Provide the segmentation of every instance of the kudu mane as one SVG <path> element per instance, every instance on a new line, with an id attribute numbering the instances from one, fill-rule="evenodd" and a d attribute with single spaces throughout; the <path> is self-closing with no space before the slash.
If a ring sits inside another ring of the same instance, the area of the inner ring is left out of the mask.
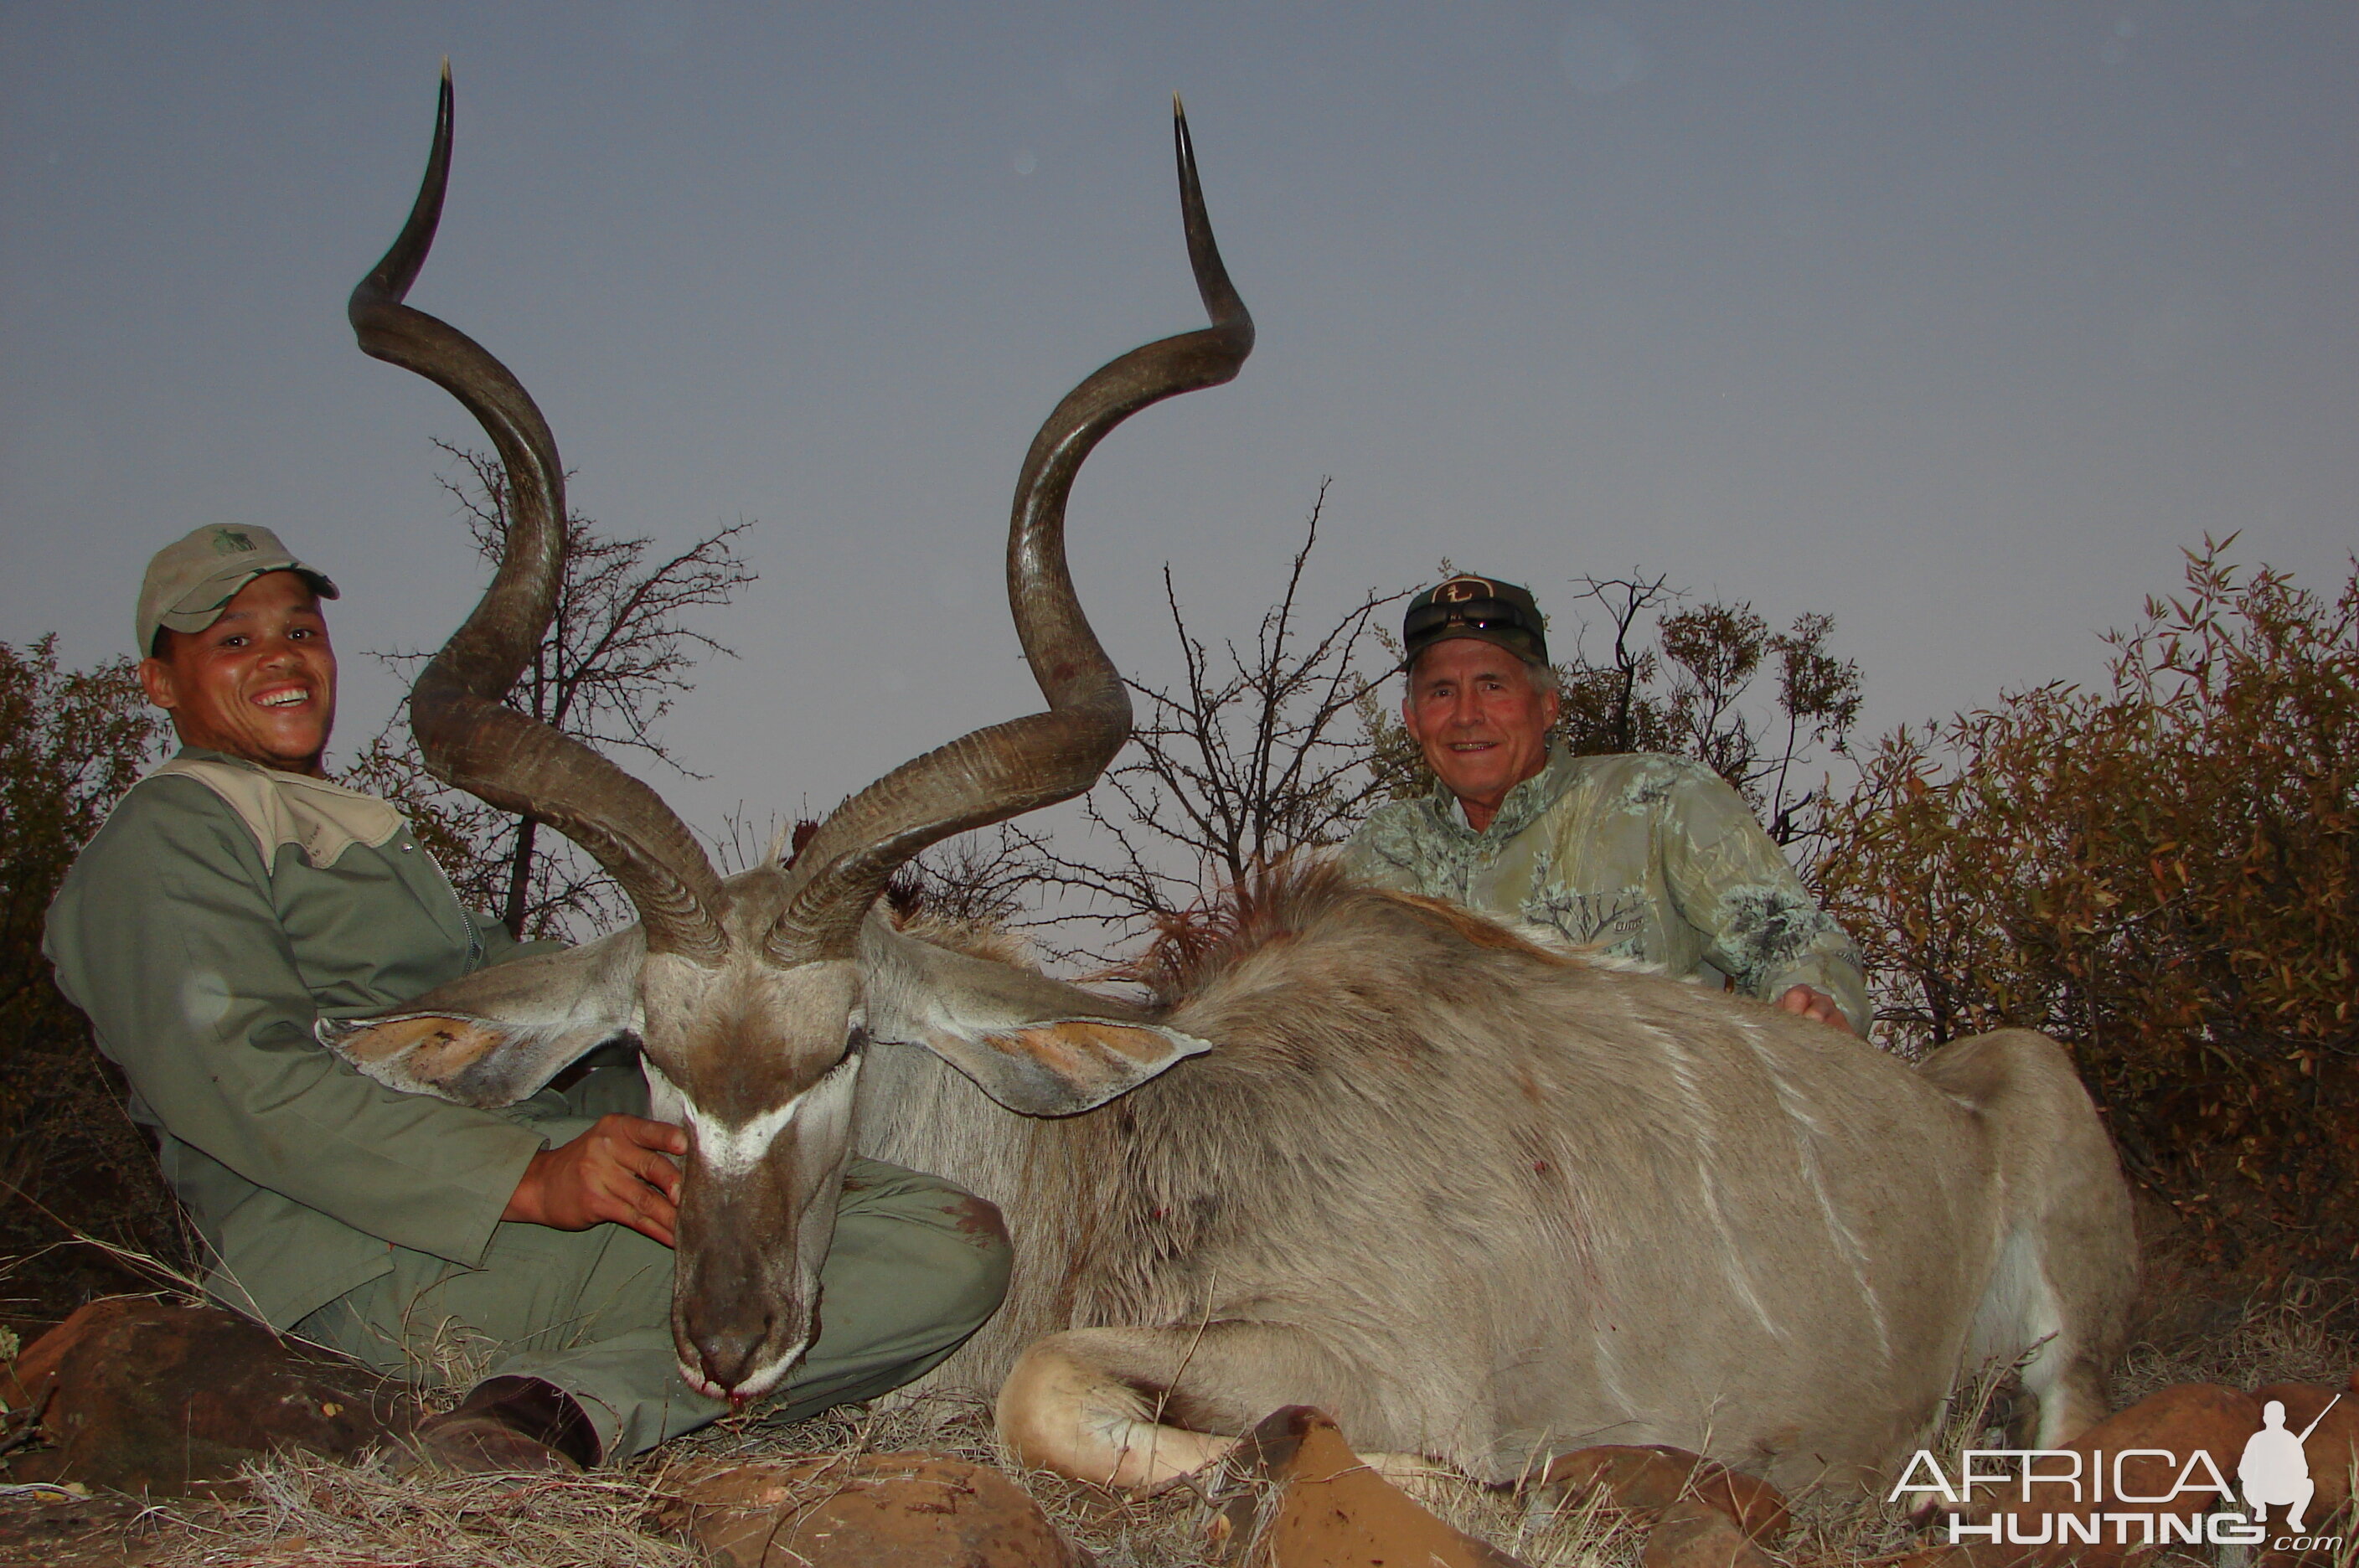
<path id="1" fill-rule="evenodd" d="M 1370 887 L 1352 882 L 1334 861 L 1298 855 L 1256 871 L 1205 907 L 1162 919 L 1148 950 L 1119 973 L 1145 986 L 1158 1007 L 1173 1009 L 1211 990 L 1237 964 L 1276 944 L 1296 941 L 1328 919 L 1346 917 L 1342 907 L 1370 898 L 1417 909 L 1473 946 L 1523 953 L 1546 961 L 1562 961 L 1562 955 L 1532 942 L 1476 912 L 1440 900 Z"/>

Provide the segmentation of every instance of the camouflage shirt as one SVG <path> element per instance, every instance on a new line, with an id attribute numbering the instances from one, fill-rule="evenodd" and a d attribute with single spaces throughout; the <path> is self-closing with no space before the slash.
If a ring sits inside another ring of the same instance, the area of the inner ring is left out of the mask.
<path id="1" fill-rule="evenodd" d="M 1380 808 L 1358 831 L 1343 852 L 1345 870 L 1378 886 L 1448 899 L 1550 929 L 1577 947 L 1715 982 L 1724 975 L 1751 996 L 1772 1000 L 1792 985 L 1807 985 L 1832 995 L 1856 1029 L 1865 1026 L 1867 1007 L 1860 958 L 1851 940 L 1816 902 L 1737 792 L 1700 761 L 1657 753 L 1575 757 L 1557 747 L 1543 771 L 1512 789 L 1490 826 L 1477 833 L 1448 789 Z"/>

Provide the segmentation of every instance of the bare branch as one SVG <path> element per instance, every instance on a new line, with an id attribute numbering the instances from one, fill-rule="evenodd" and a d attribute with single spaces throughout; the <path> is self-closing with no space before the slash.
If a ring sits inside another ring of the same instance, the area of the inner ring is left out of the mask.
<path id="1" fill-rule="evenodd" d="M 717 528 L 671 557 L 649 564 L 650 537 L 609 537 L 577 512 L 566 519 L 568 555 L 556 615 L 532 663 L 507 699 L 510 705 L 605 751 L 635 750 L 693 779 L 656 731 L 677 695 L 694 689 L 689 676 L 702 658 L 734 653 L 692 624 L 696 612 L 726 605 L 755 575 L 734 549 L 746 522 Z M 440 785 L 426 774 L 398 714 L 346 777 L 405 809 L 470 906 L 491 910 L 516 934 L 581 937 L 627 916 L 627 903 L 595 864 L 532 820 L 506 816 Z M 507 524 L 506 473 L 495 455 L 437 441 L 455 467 L 440 479 L 484 558 L 497 560 Z M 380 661 L 407 675 L 428 656 L 414 649 L 377 653 Z"/>
<path id="2" fill-rule="evenodd" d="M 1032 831 L 1015 834 L 1031 858 L 1030 879 L 1089 910 L 1048 920 L 1101 921 L 1126 937 L 1200 904 L 1210 895 L 1300 849 L 1340 844 L 1381 791 L 1367 726 L 1351 724 L 1371 682 L 1359 668 L 1375 612 L 1403 595 L 1372 591 L 1315 634 L 1303 631 L 1301 598 L 1331 482 L 1322 481 L 1277 602 L 1263 615 L 1249 644 L 1224 638 L 1217 657 L 1192 630 L 1168 566 L 1164 577 L 1166 601 L 1180 659 L 1180 681 L 1170 689 L 1134 681 L 1140 709 L 1132 748 L 1084 802 L 1082 814 L 1096 854 L 1068 854 Z"/>

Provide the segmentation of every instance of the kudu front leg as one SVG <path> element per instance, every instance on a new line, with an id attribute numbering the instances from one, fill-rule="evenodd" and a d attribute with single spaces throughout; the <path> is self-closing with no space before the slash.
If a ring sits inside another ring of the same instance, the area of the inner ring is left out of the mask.
<path id="1" fill-rule="evenodd" d="M 1227 1323 L 1179 1328 L 1102 1328 L 1069 1331 L 1037 1341 L 1027 1349 L 1001 1388 L 995 1410 L 998 1434 L 1023 1464 L 1106 1487 L 1150 1494 L 1163 1491 L 1226 1457 L 1242 1435 L 1273 1410 L 1292 1404 L 1312 1404 L 1337 1415 L 1350 1436 L 1362 1379 L 1298 1328 L 1263 1323 Z"/>

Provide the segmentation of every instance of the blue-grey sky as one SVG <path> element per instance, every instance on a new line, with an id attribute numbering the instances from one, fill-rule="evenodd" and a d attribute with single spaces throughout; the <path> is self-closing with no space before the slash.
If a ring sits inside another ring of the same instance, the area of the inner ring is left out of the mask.
<path id="1" fill-rule="evenodd" d="M 1170 667 L 1157 570 L 1168 559 L 1201 631 L 1249 635 L 1323 474 L 1334 476 L 1312 594 L 1322 606 L 1424 578 L 1437 557 L 1531 583 L 1571 634 L 1571 578 L 1643 566 L 1782 619 L 1823 608 L 1866 674 L 1871 727 L 1979 702 L 2009 685 L 2101 672 L 2100 629 L 2131 621 L 2207 529 L 2326 587 L 2359 539 L 2358 8 L 2337 0 L 2175 3 L 1275 3 L 1256 5 L 119 4 L 0 5 L 1 639 L 56 631 L 77 663 L 125 649 L 136 573 L 153 548 L 201 522 L 264 523 L 341 579 L 347 755 L 389 712 L 395 690 L 356 650 L 438 640 L 465 613 L 478 570 L 440 491 L 429 437 L 475 434 L 443 393 L 353 348 L 342 299 L 399 226 L 423 163 L 440 58 L 459 83 L 458 158 L 439 245 L 412 297 L 505 357 L 548 412 L 589 515 L 671 542 L 743 517 L 760 582 L 709 626 L 745 657 L 709 670 L 669 732 L 711 782 L 669 787 L 691 817 L 831 800 L 923 746 L 1037 705 L 1007 626 L 999 566 L 1009 486 L 1034 425 L 1073 380 L 1135 343 L 1198 324 L 1169 169 L 1168 93 L 1187 94 L 1212 215 L 1261 342 L 1238 382 L 1147 411 L 1092 459 L 1072 506 L 1076 576 L 1116 659 L 1148 677 Z"/>

